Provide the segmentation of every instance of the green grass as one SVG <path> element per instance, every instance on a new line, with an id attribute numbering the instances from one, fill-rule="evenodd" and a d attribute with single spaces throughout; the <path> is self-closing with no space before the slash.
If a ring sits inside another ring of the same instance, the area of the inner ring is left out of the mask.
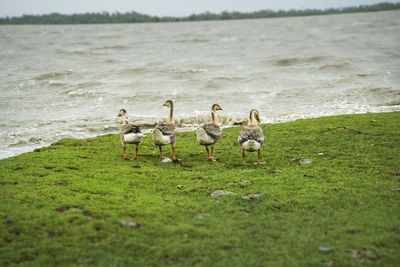
<path id="1" fill-rule="evenodd" d="M 185 166 L 172 163 L 162 163 L 158 157 L 158 149 L 152 145 L 149 133 L 138 151 L 141 155 L 137 161 L 123 161 L 119 135 L 108 135 L 82 140 L 63 139 L 48 147 L 0 161 L 0 266 L 17 264 L 34 265 L 156 266 L 160 265 L 203 266 L 353 266 L 361 265 L 394 266 L 400 262 L 400 192 L 393 190 L 400 187 L 400 113 L 392 113 L 338 116 L 304 120 L 278 124 L 262 125 L 266 138 L 262 154 L 265 165 L 252 165 L 257 159 L 257 153 L 247 153 L 248 165 L 242 166 L 237 137 L 241 127 L 226 128 L 216 147 L 217 162 L 207 162 L 205 149 L 197 144 L 194 132 L 180 132 L 177 138 L 177 156 Z M 210 193 L 220 189 L 232 191 L 237 194 L 211 198 Z M 121 220 L 141 223 L 139 228 L 126 227 L 119 224 Z M 312 159 L 312 164 L 299 164 L 290 160 L 301 157 Z M 262 194 L 260 198 L 248 200 L 241 197 L 250 193 Z M 343 128 L 320 132 L 337 126 L 343 126 L 363 132 L 359 133 Z M 319 251 L 319 246 L 332 248 L 329 252 Z M 134 145 L 128 148 L 129 156 L 134 154 Z M 202 219 L 196 217 L 201 213 L 208 213 Z M 166 155 L 170 155 L 170 148 L 165 148 Z"/>

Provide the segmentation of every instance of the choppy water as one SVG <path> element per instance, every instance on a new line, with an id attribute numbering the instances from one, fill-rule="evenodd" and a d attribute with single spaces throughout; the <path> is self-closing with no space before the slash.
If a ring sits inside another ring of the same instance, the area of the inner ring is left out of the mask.
<path id="1" fill-rule="evenodd" d="M 246 121 L 250 109 L 255 108 L 259 109 L 263 122 L 275 122 L 337 114 L 395 111 L 400 111 L 400 11 L 308 17 L 229 21 L 147 24 L 16 26 L 0 26 L 0 158 L 8 157 L 46 145 L 64 137 L 84 138 L 118 131 L 119 121 L 115 118 L 120 108 L 126 108 L 133 122 L 152 125 L 167 116 L 167 109 L 161 105 L 167 99 L 175 100 L 175 117 L 181 127 L 192 127 L 209 120 L 209 110 L 212 103 L 219 103 L 224 110 L 218 113 L 223 124 L 230 125 Z"/>

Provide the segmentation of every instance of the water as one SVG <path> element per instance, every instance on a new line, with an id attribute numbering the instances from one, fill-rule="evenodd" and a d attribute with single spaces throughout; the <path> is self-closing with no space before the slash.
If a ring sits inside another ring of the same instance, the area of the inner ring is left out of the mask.
<path id="1" fill-rule="evenodd" d="M 19 26 L 0 26 L 0 158 L 9 157 L 47 145 L 63 137 L 84 138 L 118 131 L 119 122 L 116 116 L 120 108 L 127 109 L 130 119 L 135 122 L 149 127 L 166 117 L 168 110 L 162 106 L 165 100 L 172 99 L 175 103 L 175 116 L 180 128 L 191 128 L 210 120 L 209 107 L 215 103 L 221 104 L 220 121 L 226 126 L 245 122 L 251 108 L 258 108 L 263 122 L 267 123 L 338 114 L 395 111 L 400 111 L 400 11 L 308 17 L 229 21 L 145 24 L 77 25 Z"/>

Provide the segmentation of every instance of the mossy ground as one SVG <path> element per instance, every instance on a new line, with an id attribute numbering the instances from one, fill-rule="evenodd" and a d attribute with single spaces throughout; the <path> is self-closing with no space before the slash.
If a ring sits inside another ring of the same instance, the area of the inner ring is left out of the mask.
<path id="1" fill-rule="evenodd" d="M 144 140 L 138 153 L 142 154 L 137 161 L 123 161 L 119 135 L 108 135 L 90 139 L 79 140 L 63 139 L 48 147 L 0 161 L 0 265 L 40 265 L 153 266 L 157 265 L 206 266 L 346 266 L 361 265 L 394 266 L 400 262 L 400 192 L 394 189 L 400 188 L 400 113 L 386 113 L 329 117 L 262 126 L 266 137 L 262 155 L 266 165 L 253 165 L 257 157 L 256 153 L 248 153 L 246 166 L 241 166 L 241 155 L 237 140 L 241 127 L 226 128 L 216 147 L 217 162 L 207 162 L 205 149 L 196 143 L 194 132 L 180 132 L 177 138 L 177 155 L 183 164 L 162 163 L 158 157 L 158 149 L 152 145 L 150 133 Z M 237 194 L 211 198 L 210 193 L 220 189 L 232 191 Z M 120 220 L 141 223 L 137 229 L 120 225 Z M 299 164 L 290 160 L 301 157 L 312 159 L 312 164 Z M 248 200 L 241 197 L 250 193 L 262 194 L 259 198 Z M 343 128 L 320 132 L 336 126 L 345 126 L 363 132 L 359 133 Z M 329 247 L 330 251 L 320 251 L 318 247 Z M 128 150 L 131 157 L 135 149 L 132 145 Z M 170 155 L 170 148 L 165 148 L 166 155 Z"/>

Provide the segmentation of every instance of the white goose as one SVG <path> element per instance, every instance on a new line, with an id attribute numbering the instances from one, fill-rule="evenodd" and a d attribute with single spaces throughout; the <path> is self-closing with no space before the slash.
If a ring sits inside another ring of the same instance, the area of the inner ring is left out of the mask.
<path id="1" fill-rule="evenodd" d="M 250 111 L 250 116 L 249 120 L 248 125 L 243 128 L 238 138 L 238 141 L 242 149 L 243 164 L 246 164 L 245 159 L 245 151 L 253 152 L 258 150 L 258 160 L 256 164 L 261 164 L 265 163 L 260 161 L 261 157 L 261 148 L 264 142 L 264 136 L 261 128 L 256 124 L 260 122 L 259 113 L 255 108 Z"/>
<path id="2" fill-rule="evenodd" d="M 118 115 L 118 117 L 122 117 L 123 121 L 123 123 L 119 131 L 121 142 L 123 146 L 124 159 L 127 160 L 131 160 L 127 157 L 126 152 L 126 144 L 136 144 L 136 152 L 135 156 L 132 160 L 136 160 L 138 156 L 139 143 L 140 143 L 142 138 L 146 136 L 140 131 L 140 130 L 139 126 L 132 124 L 129 123 L 128 117 L 127 113 L 125 109 L 121 109 Z"/>
<path id="3" fill-rule="evenodd" d="M 167 100 L 163 105 L 171 109 L 170 110 L 170 111 L 166 122 L 160 123 L 155 128 L 152 133 L 152 139 L 155 145 L 159 147 L 160 154 L 160 158 L 165 158 L 162 153 L 162 146 L 166 145 L 171 144 L 172 148 L 172 160 L 176 162 L 175 151 L 175 144 L 177 132 L 178 132 L 177 127 L 174 123 L 173 112 L 173 103 L 171 100 Z"/>
<path id="4" fill-rule="evenodd" d="M 216 159 L 212 156 L 214 149 L 214 147 L 217 142 L 220 138 L 222 134 L 222 130 L 219 124 L 216 113 L 217 110 L 222 110 L 222 109 L 218 104 L 214 104 L 213 106 L 212 104 L 211 111 L 212 121 L 211 123 L 207 123 L 198 128 L 196 133 L 197 135 L 197 141 L 200 145 L 204 145 L 206 148 L 208 155 L 208 160 L 211 161 L 216 161 Z M 208 148 L 209 145 L 211 145 L 211 154 Z"/>

